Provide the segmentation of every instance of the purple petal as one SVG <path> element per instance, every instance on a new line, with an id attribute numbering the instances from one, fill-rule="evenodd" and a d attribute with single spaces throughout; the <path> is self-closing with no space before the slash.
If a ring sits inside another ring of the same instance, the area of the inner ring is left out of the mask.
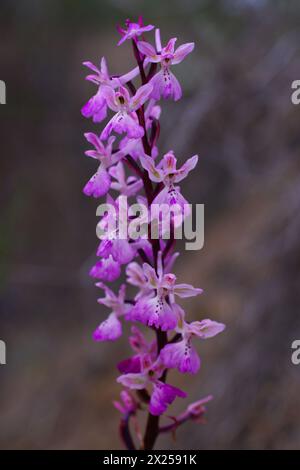
<path id="1" fill-rule="evenodd" d="M 188 325 L 189 332 L 190 332 L 196 335 L 200 338 L 205 339 L 210 338 L 215 336 L 221 332 L 225 329 L 225 325 L 222 323 L 217 322 L 209 319 L 205 319 L 201 321 L 195 321 Z"/>
<path id="2" fill-rule="evenodd" d="M 179 389 L 168 384 L 165 384 L 160 381 L 156 381 L 154 385 L 153 391 L 151 397 L 149 408 L 150 413 L 157 416 L 162 414 L 167 410 L 168 405 L 172 404 L 177 396 L 182 398 L 186 397 L 186 393 Z"/>

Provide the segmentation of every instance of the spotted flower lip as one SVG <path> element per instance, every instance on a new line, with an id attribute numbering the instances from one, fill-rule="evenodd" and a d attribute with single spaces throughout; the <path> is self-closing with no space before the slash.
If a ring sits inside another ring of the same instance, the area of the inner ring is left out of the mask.
<path id="1" fill-rule="evenodd" d="M 164 273 L 162 265 L 162 255 L 160 251 L 158 255 L 158 275 L 152 266 L 146 263 L 143 264 L 142 272 L 134 265 L 134 272 L 129 273 L 134 275 L 133 282 L 138 283 L 140 288 L 143 288 L 145 293 L 150 293 L 140 297 L 133 308 L 128 312 L 127 319 L 133 321 L 138 321 L 152 327 L 160 328 L 164 331 L 171 330 L 175 328 L 177 324 L 177 317 L 173 310 L 173 304 L 167 303 L 167 296 L 178 296 L 182 298 L 195 296 L 203 293 L 202 289 L 196 288 L 188 284 L 176 284 L 176 276 L 171 273 Z"/>
<path id="2" fill-rule="evenodd" d="M 118 46 L 124 43 L 126 40 L 135 39 L 139 36 L 146 32 L 150 31 L 154 29 L 154 25 L 148 25 L 144 26 L 142 17 L 140 16 L 137 23 L 131 22 L 130 20 L 126 20 L 126 23 L 125 28 L 123 28 L 119 26 L 117 28 L 122 37 L 117 44 Z"/>

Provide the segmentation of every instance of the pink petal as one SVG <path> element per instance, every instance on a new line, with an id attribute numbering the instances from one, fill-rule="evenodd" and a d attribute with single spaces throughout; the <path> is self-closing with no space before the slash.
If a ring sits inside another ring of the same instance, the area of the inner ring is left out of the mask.
<path id="1" fill-rule="evenodd" d="M 133 259 L 135 255 L 135 251 L 129 243 L 128 240 L 118 239 L 112 241 L 112 246 L 111 253 L 114 259 L 120 263 L 121 264 L 125 264 L 129 263 Z"/>
<path id="2" fill-rule="evenodd" d="M 167 45 L 163 48 L 163 54 L 173 54 L 174 52 L 174 47 L 177 40 L 177 38 L 172 38 L 168 41 Z"/>
<path id="3" fill-rule="evenodd" d="M 171 330 L 176 327 L 177 321 L 175 314 L 165 300 L 163 300 L 158 297 L 153 298 L 148 300 L 143 303 L 141 313 L 141 321 L 151 326 L 155 326 L 157 329 L 160 328 L 164 331 Z"/>
<path id="4" fill-rule="evenodd" d="M 172 65 L 174 65 L 180 63 L 187 55 L 193 51 L 195 44 L 193 43 L 186 43 L 177 48 L 174 54 L 174 58 L 172 60 Z"/>
<path id="5" fill-rule="evenodd" d="M 155 166 L 155 161 L 154 163 L 153 158 L 146 155 L 142 156 L 140 156 L 140 160 L 143 167 L 143 168 L 147 170 L 150 178 L 153 182 L 158 182 L 162 181 L 163 177 L 163 171 Z"/>

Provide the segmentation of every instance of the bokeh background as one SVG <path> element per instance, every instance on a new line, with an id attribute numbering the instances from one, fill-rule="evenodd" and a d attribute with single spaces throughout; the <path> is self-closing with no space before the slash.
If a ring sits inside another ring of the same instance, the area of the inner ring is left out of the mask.
<path id="1" fill-rule="evenodd" d="M 300 78 L 299 58 L 300 40 L 300 6 L 298 0 L 187 0 L 183 1 L 91 0 L 0 0 L 0 78 L 7 83 L 7 105 L 0 107 L 1 158 L 0 163 L 1 190 L 0 247 L 0 338 L 7 342 L 7 366 L 0 366 L 0 447 L 10 449 L 112 449 L 121 448 L 117 432 L 118 416 L 110 401 L 119 395 L 120 387 L 115 382 L 117 360 L 130 354 L 125 340 L 112 344 L 95 344 L 90 335 L 107 312 L 95 302 L 98 294 L 87 274 L 95 258 L 96 202 L 82 195 L 82 187 L 94 170 L 93 163 L 84 157 L 85 143 L 82 132 L 97 128 L 81 116 L 80 109 L 95 89 L 84 78 L 83 59 L 98 62 L 102 55 L 107 56 L 112 73 L 127 71 L 133 63 L 128 45 L 117 48 L 116 24 L 143 14 L 146 22 L 160 26 L 164 40 L 177 35 L 179 42 L 196 41 L 196 50 L 175 70 L 185 92 L 180 103 L 163 103 L 161 153 L 172 148 L 182 161 L 196 152 L 201 156 L 198 167 L 183 184 L 183 192 L 190 201 L 205 204 L 205 247 L 200 252 L 183 252 L 175 269 L 181 282 L 190 282 L 205 289 L 205 295 L 184 304 L 193 318 L 211 317 L 227 324 L 227 330 L 222 335 L 197 345 L 203 361 L 200 373 L 192 378 L 171 373 L 172 382 L 189 390 L 189 402 L 212 392 L 215 400 L 208 405 L 206 425 L 187 424 L 178 431 L 176 442 L 169 435 L 159 441 L 158 448 L 213 449 L 273 449 L 300 448 L 300 368 L 291 364 L 291 342 L 300 337 L 299 266 L 300 195 L 299 134 L 300 108 L 291 104 L 291 81 Z M 186 401 L 176 403 L 172 411 L 182 410 Z"/>

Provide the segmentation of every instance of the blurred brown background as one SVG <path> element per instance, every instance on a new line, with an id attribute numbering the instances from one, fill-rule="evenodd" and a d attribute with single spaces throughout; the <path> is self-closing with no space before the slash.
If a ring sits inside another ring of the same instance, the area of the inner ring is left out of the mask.
<path id="1" fill-rule="evenodd" d="M 168 436 L 159 441 L 158 448 L 259 449 L 300 448 L 300 368 L 291 364 L 291 342 L 300 337 L 299 265 L 300 195 L 299 134 L 300 108 L 291 104 L 291 81 L 300 78 L 299 58 L 300 40 L 300 6 L 298 0 L 207 0 L 163 1 L 111 0 L 0 0 L 0 78 L 7 83 L 7 105 L 0 107 L 1 150 L 0 289 L 0 338 L 7 342 L 7 366 L 0 366 L 0 448 L 79 448 L 120 449 L 117 432 L 118 414 L 110 403 L 119 393 L 115 363 L 130 352 L 124 340 L 111 344 L 95 344 L 90 335 L 107 312 L 96 303 L 98 292 L 86 274 L 94 259 L 95 248 L 96 202 L 82 195 L 82 188 L 95 166 L 82 154 L 86 147 L 82 132 L 97 128 L 80 116 L 80 108 L 95 89 L 84 80 L 83 60 L 98 61 L 103 54 L 108 57 L 111 73 L 125 72 L 133 65 L 128 44 L 117 49 L 116 23 L 144 14 L 145 22 L 160 26 L 164 40 L 177 35 L 179 43 L 195 40 L 197 48 L 175 71 L 183 86 L 184 98 L 178 103 L 163 103 L 161 152 L 172 148 L 182 161 L 196 152 L 200 155 L 199 166 L 183 184 L 183 193 L 193 202 L 205 203 L 206 219 L 205 247 L 200 252 L 184 252 L 175 267 L 181 282 L 190 282 L 205 289 L 205 295 L 185 304 L 192 318 L 208 317 L 227 323 L 227 329 L 222 335 L 198 345 L 203 367 L 195 378 L 171 373 L 173 382 L 189 390 L 189 400 L 178 402 L 173 410 L 181 410 L 188 402 L 212 393 L 216 399 L 208 405 L 207 425 L 188 424 L 179 431 L 175 442 Z"/>

